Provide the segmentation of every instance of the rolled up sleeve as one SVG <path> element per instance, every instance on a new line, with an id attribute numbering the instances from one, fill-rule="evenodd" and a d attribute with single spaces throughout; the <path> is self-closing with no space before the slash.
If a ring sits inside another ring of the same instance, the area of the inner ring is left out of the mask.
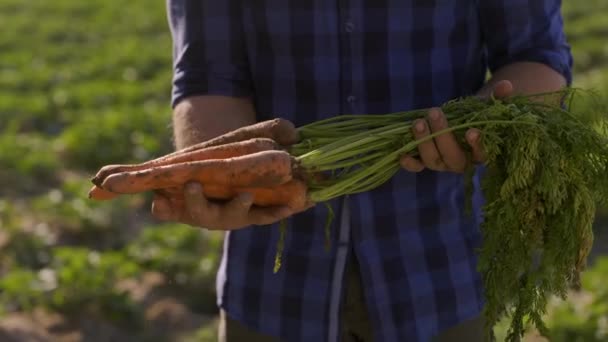
<path id="1" fill-rule="evenodd" d="M 570 48 L 563 29 L 563 19 L 561 13 L 561 0 L 481 0 L 479 3 L 480 17 L 487 53 L 489 67 L 492 72 L 506 65 L 517 62 L 535 62 L 542 63 L 552 68 L 564 76 L 568 84 L 572 84 L 572 68 L 573 62 Z"/>
<path id="2" fill-rule="evenodd" d="M 172 108 L 186 97 L 196 95 L 222 95 L 239 97 L 251 95 L 251 84 L 242 30 L 239 5 L 233 0 L 167 0 L 167 14 L 173 42 L 173 72 L 171 102 Z"/>

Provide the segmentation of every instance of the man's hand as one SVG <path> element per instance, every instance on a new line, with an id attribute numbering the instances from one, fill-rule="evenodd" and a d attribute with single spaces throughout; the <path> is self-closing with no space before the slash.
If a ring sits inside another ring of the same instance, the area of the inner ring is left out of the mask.
<path id="1" fill-rule="evenodd" d="M 419 172 L 427 168 L 436 171 L 447 171 L 459 173 L 463 173 L 468 165 L 469 162 L 463 149 L 457 141 L 453 133 L 449 133 L 441 134 L 433 139 L 421 143 L 418 147 L 420 159 L 409 156 L 404 156 L 401 160 L 402 167 L 408 171 L 413 172 Z M 447 121 L 443 112 L 438 108 L 434 108 L 429 111 L 427 119 L 420 119 L 414 122 L 413 131 L 415 139 L 420 139 L 425 137 L 432 133 L 440 131 L 448 128 Z M 480 142 L 480 134 L 479 130 L 472 128 L 467 131 L 465 136 L 467 141 L 471 147 L 472 151 L 473 162 L 480 163 L 485 160 L 483 149 Z M 499 81 L 493 88 L 492 92 L 495 98 L 505 98 L 510 96 L 513 92 L 513 85 L 508 81 Z"/>
<path id="2" fill-rule="evenodd" d="M 254 225 L 265 225 L 277 222 L 307 208 L 301 208 L 301 210 L 295 210 L 287 206 L 273 207 L 257 207 L 252 204 L 252 196 L 248 193 L 242 193 L 230 201 L 224 203 L 220 203 L 207 199 L 204 195 L 200 183 L 192 182 L 185 185 L 183 201 L 180 197 L 167 196 L 156 194 L 152 207 L 152 213 L 158 220 L 179 222 L 193 226 L 205 228 L 212 230 L 234 230 Z"/>
<path id="3" fill-rule="evenodd" d="M 158 219 L 165 221 L 173 221 L 214 230 L 231 230 L 243 228 L 252 225 L 263 225 L 273 223 L 309 208 L 271 207 L 260 208 L 252 204 L 253 200 L 251 194 L 243 193 L 228 202 L 218 202 L 206 198 L 200 184 L 194 182 L 185 184 L 184 189 L 175 189 L 171 191 L 157 192 L 152 203 L 152 215 Z M 255 124 L 255 111 L 251 99 L 222 96 L 195 96 L 184 99 L 176 107 L 173 114 L 173 125 L 176 148 L 180 149 L 218 136 L 241 127 Z"/>

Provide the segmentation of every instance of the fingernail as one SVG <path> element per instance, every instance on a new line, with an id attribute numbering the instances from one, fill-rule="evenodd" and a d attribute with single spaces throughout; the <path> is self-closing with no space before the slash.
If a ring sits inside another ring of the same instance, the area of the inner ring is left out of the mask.
<path id="1" fill-rule="evenodd" d="M 437 109 L 431 109 L 428 114 L 430 119 L 433 121 L 435 121 L 439 120 L 440 116 L 439 114 L 439 110 Z"/>
<path id="2" fill-rule="evenodd" d="M 425 125 L 424 121 L 420 120 L 418 120 L 415 125 L 415 128 L 417 132 L 422 133 L 424 132 L 426 128 Z"/>
<path id="3" fill-rule="evenodd" d="M 476 142 L 478 140 L 479 136 L 479 132 L 475 131 L 469 131 L 468 133 L 468 137 L 469 141 L 474 142 Z"/>

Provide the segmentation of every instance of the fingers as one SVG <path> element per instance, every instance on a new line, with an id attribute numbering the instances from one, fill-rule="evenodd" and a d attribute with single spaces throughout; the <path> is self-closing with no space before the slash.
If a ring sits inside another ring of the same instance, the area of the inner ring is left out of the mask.
<path id="1" fill-rule="evenodd" d="M 416 173 L 417 172 L 421 172 L 425 167 L 423 163 L 417 159 L 413 157 L 409 156 L 405 156 L 400 159 L 400 163 L 403 168 L 408 171 Z"/>
<path id="2" fill-rule="evenodd" d="M 205 222 L 213 221 L 216 217 L 218 213 L 210 204 L 204 195 L 200 184 L 195 182 L 189 182 L 184 187 L 184 191 L 185 207 L 186 211 L 193 220 L 202 224 Z"/>
<path id="3" fill-rule="evenodd" d="M 170 200 L 163 196 L 158 194 L 155 194 L 153 199 L 151 212 L 153 216 L 161 221 L 165 221 L 174 220 L 175 216 L 171 207 Z"/>
<path id="4" fill-rule="evenodd" d="M 234 230 L 253 225 L 265 225 L 274 223 L 314 206 L 314 203 L 306 203 L 306 208 L 297 208 L 293 209 L 286 206 L 268 207 L 257 207 L 253 205 L 253 196 L 249 193 L 240 193 L 228 202 L 220 203 L 207 199 L 204 194 L 202 186 L 197 183 L 189 183 L 184 186 L 183 200 L 178 199 L 174 201 L 161 194 L 156 194 L 152 207 L 153 215 L 160 220 L 171 220 L 197 227 L 201 227 L 212 230 Z"/>
<path id="5" fill-rule="evenodd" d="M 222 215 L 226 215 L 242 213 L 247 213 L 250 209 L 253 203 L 253 197 L 250 193 L 244 192 L 240 193 L 227 203 L 221 206 Z"/>
<path id="6" fill-rule="evenodd" d="M 254 207 L 249 210 L 248 215 L 248 221 L 255 225 L 264 225 L 271 224 L 286 218 L 290 216 L 294 213 L 290 208 L 286 206 L 280 207 L 268 207 L 264 208 L 260 207 Z"/>
<path id="7" fill-rule="evenodd" d="M 436 148 L 439 153 L 444 165 L 448 171 L 463 172 L 467 162 L 465 153 L 457 141 L 456 138 L 452 132 L 448 132 L 439 135 L 434 139 Z M 444 114 L 439 108 L 434 108 L 429 111 L 429 121 L 432 132 L 438 132 L 448 128 L 448 124 Z"/>
<path id="8" fill-rule="evenodd" d="M 427 140 L 419 144 L 418 148 L 422 162 L 427 168 L 437 171 L 443 171 L 447 169 L 435 144 L 434 139 L 427 139 Z M 414 136 L 417 141 L 426 137 L 430 134 L 428 126 L 426 120 L 420 119 L 414 122 Z"/>
<path id="9" fill-rule="evenodd" d="M 429 139 L 419 144 L 418 148 L 420 156 L 420 160 L 409 156 L 402 157 L 400 161 L 402 167 L 406 170 L 412 172 L 419 172 L 426 168 L 437 171 L 451 171 L 460 173 L 464 171 L 468 162 L 465 152 L 459 144 L 454 134 L 450 132 L 446 132 L 438 135 L 433 139 Z M 429 109 L 428 120 L 420 119 L 414 122 L 413 130 L 415 139 L 418 140 L 426 138 L 429 134 L 436 133 L 448 128 L 448 124 L 444 114 L 439 108 Z M 481 144 L 480 131 L 476 129 L 470 129 L 466 134 L 466 139 L 472 149 L 473 159 L 474 162 L 484 162 L 486 158 Z M 496 98 L 502 99 L 511 96 L 514 91 L 513 83 L 507 80 L 503 80 L 496 83 L 492 88 L 492 95 Z"/>
<path id="10" fill-rule="evenodd" d="M 243 227 L 251 224 L 247 218 L 252 205 L 253 199 L 251 194 L 247 193 L 241 193 L 231 200 L 226 203 L 215 203 L 208 200 L 205 196 L 201 185 L 197 183 L 190 183 L 185 186 L 185 209 L 188 214 L 182 221 L 189 224 L 194 223 L 195 226 L 204 227 L 208 229 L 214 229 L 229 230 Z"/>
<path id="11" fill-rule="evenodd" d="M 466 156 L 453 133 L 447 132 L 440 134 L 433 139 L 430 139 L 419 144 L 418 148 L 420 155 L 420 161 L 408 156 L 401 159 L 401 163 L 402 167 L 411 172 L 421 172 L 425 167 L 437 171 L 444 171 L 463 172 L 467 164 Z M 414 123 L 414 136 L 417 140 L 425 138 L 430 134 L 440 132 L 448 128 L 448 122 L 443 112 L 438 108 L 429 109 L 428 122 L 422 119 L 418 120 Z"/>
<path id="12" fill-rule="evenodd" d="M 481 142 L 481 132 L 477 129 L 472 128 L 467 131 L 465 137 L 472 150 L 472 157 L 474 162 L 478 163 L 482 163 L 486 161 L 486 156 L 483 148 Z"/>

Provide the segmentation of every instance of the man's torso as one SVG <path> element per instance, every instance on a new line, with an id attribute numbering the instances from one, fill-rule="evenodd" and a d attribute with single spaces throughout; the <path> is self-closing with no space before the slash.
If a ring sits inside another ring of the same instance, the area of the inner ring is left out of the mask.
<path id="1" fill-rule="evenodd" d="M 476 215 L 469 217 L 464 214 L 463 178 L 459 175 L 427 172 L 412 175 L 402 171 L 388 183 L 372 192 L 350 196 L 348 217 L 343 217 L 341 200 L 331 202 L 337 217 L 332 226 L 332 249 L 327 253 L 324 248 L 324 227 L 328 213 L 324 204 L 290 219 L 281 269 L 278 274 L 272 274 L 278 231 L 275 227 L 256 227 L 230 233 L 226 239 L 224 259 L 218 278 L 219 303 L 230 315 L 253 329 L 291 341 L 326 341 L 340 322 L 336 306 L 342 294 L 342 281 L 347 254 L 354 253 L 359 261 L 371 321 L 379 341 L 425 340 L 442 330 L 479 314 L 482 305 L 480 279 L 477 273 L 474 251 L 479 242 Z M 474 93 L 483 83 L 486 69 L 475 1 L 421 0 L 290 1 L 276 0 L 229 1 L 210 6 L 231 6 L 243 21 L 233 29 L 242 29 L 245 39 L 244 47 L 251 77 L 258 120 L 282 116 L 299 125 L 340 114 L 379 114 L 440 105 L 447 100 Z"/>

